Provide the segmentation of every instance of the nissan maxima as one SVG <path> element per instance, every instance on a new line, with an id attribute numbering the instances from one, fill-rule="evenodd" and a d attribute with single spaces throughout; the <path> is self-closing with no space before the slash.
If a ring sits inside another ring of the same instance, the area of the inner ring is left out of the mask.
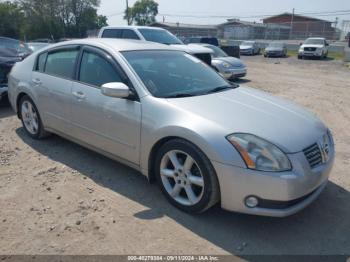
<path id="1" fill-rule="evenodd" d="M 226 210 L 258 215 L 283 217 L 298 212 L 316 199 L 325 187 L 334 161 L 334 145 L 331 132 L 316 116 L 289 102 L 252 88 L 235 85 L 227 81 L 213 69 L 194 56 L 165 45 L 142 41 L 110 39 L 86 39 L 66 42 L 47 47 L 15 65 L 9 77 L 9 99 L 27 134 L 34 139 L 42 139 L 50 133 L 54 133 L 137 169 L 151 181 L 157 181 L 166 198 L 175 206 L 187 212 L 200 213 L 218 203 Z"/>

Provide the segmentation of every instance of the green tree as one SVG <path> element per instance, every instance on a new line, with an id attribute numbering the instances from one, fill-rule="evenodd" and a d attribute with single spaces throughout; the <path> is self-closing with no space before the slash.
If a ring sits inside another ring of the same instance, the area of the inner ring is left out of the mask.
<path id="1" fill-rule="evenodd" d="M 158 12 L 158 3 L 157 3 L 153 0 L 137 0 L 139 1 L 135 2 L 134 6 L 126 10 L 125 9 L 125 14 L 124 19 L 128 19 L 128 23 L 131 24 L 135 21 L 137 25 L 148 25 L 155 22 L 155 17 L 157 16 Z"/>
<path id="2" fill-rule="evenodd" d="M 100 0 L 17 0 L 23 11 L 25 19 L 25 24 L 24 29 L 25 33 L 29 39 L 40 38 L 49 38 L 58 39 L 63 37 L 74 38 L 78 38 L 85 37 L 87 30 L 100 28 L 107 25 L 107 18 L 97 14 L 97 9 L 100 4 Z"/>
<path id="3" fill-rule="evenodd" d="M 12 3 L 8 1 L 7 1 L 0 3 L 0 36 L 4 36 L 14 38 L 22 38 L 23 36 L 21 29 L 24 19 L 23 13 L 21 11 L 19 7 L 16 3 Z"/>

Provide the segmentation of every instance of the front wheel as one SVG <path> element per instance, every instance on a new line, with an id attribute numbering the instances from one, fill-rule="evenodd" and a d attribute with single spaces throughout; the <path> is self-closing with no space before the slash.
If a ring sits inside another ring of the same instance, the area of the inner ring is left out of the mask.
<path id="1" fill-rule="evenodd" d="M 35 139 L 39 139 L 45 137 L 48 133 L 44 130 L 43 126 L 38 110 L 34 103 L 29 97 L 25 95 L 21 99 L 19 105 L 20 114 L 22 123 L 25 130 L 27 134 L 31 137 Z"/>
<path id="2" fill-rule="evenodd" d="M 181 139 L 176 139 L 168 142 L 163 145 L 158 152 L 156 158 L 156 174 L 159 185 L 163 193 L 172 204 L 184 211 L 191 213 L 199 213 L 203 212 L 215 204 L 219 201 L 219 185 L 215 171 L 209 160 L 201 150 L 191 143 Z"/>

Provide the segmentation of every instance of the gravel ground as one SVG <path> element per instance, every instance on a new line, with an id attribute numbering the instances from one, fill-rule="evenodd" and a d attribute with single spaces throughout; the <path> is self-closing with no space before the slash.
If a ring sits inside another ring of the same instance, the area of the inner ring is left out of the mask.
<path id="1" fill-rule="evenodd" d="M 284 98 L 290 99 L 316 113 L 332 130 L 335 137 L 337 155 L 330 182 L 317 201 L 300 213 L 284 219 L 249 216 L 224 211 L 216 207 L 201 215 L 185 214 L 170 206 L 155 185 L 150 185 L 142 175 L 129 168 L 56 136 L 40 141 L 34 141 L 27 136 L 8 105 L 1 105 L 0 113 L 0 254 L 233 254 L 239 256 L 250 254 L 350 254 L 350 248 L 350 108 L 350 70 L 337 61 L 299 61 L 295 58 L 281 59 L 266 59 L 258 57 L 242 57 L 250 72 L 245 80 L 240 80 L 241 84 L 264 90 Z"/>

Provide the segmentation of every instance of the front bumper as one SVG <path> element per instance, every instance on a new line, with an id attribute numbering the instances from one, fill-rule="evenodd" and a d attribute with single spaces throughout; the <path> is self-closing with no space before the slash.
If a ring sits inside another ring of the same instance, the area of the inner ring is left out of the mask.
<path id="1" fill-rule="evenodd" d="M 240 52 L 240 54 L 245 55 L 250 55 L 254 54 L 254 53 L 253 49 L 241 49 Z"/>
<path id="2" fill-rule="evenodd" d="M 280 51 L 269 51 L 265 52 L 265 55 L 269 57 L 280 57 L 284 56 L 284 52 Z"/>
<path id="3" fill-rule="evenodd" d="M 220 163 L 213 161 L 213 164 L 218 176 L 221 194 L 221 205 L 223 209 L 249 214 L 265 216 L 282 217 L 288 216 L 298 212 L 307 206 L 315 200 L 326 186 L 330 172 L 332 168 L 334 160 L 334 147 L 332 147 L 328 161 L 312 169 L 307 161 L 303 152 L 288 155 L 293 167 L 292 171 L 284 172 L 262 172 Z M 258 207 L 250 208 L 245 205 L 245 199 L 249 196 L 256 196 L 259 200 Z"/>
<path id="4" fill-rule="evenodd" d="M 300 51 L 302 52 L 298 52 L 299 56 L 308 57 L 322 57 L 322 50 L 321 52 L 317 51 Z"/>
<path id="5" fill-rule="evenodd" d="M 225 69 L 220 72 L 226 79 L 233 79 L 242 77 L 246 76 L 247 72 L 247 69 L 244 67 L 240 67 L 242 68 L 233 68 Z"/>

